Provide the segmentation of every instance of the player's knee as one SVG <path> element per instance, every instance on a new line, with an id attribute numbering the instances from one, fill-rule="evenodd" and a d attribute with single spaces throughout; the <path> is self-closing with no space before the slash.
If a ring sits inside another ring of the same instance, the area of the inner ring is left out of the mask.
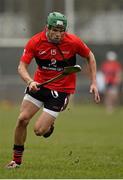
<path id="1" fill-rule="evenodd" d="M 42 136 L 46 131 L 46 129 L 44 128 L 34 128 L 34 132 L 36 136 Z"/>
<path id="2" fill-rule="evenodd" d="M 25 127 L 28 125 L 29 121 L 29 116 L 26 114 L 20 114 L 18 118 L 18 126 L 22 126 Z"/>

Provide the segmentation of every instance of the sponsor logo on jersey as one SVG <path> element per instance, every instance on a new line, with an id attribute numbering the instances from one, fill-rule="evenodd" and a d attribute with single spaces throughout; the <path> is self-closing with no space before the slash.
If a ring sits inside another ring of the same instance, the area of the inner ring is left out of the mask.
<path id="1" fill-rule="evenodd" d="M 69 54 L 71 52 L 69 51 L 62 51 L 63 54 Z"/>
<path id="2" fill-rule="evenodd" d="M 38 54 L 41 55 L 46 54 L 46 51 L 44 50 L 40 50 Z"/>

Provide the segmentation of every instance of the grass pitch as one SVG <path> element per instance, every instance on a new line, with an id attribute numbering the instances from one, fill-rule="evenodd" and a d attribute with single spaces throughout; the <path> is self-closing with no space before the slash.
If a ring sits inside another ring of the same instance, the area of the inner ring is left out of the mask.
<path id="1" fill-rule="evenodd" d="M 33 125 L 36 119 L 36 115 L 32 120 L 28 128 L 28 135 L 27 140 L 25 146 L 25 151 L 23 161 L 23 165 L 18 169 L 11 170 L 5 169 L 5 165 L 11 160 L 11 156 L 13 143 L 13 133 L 16 121 L 19 111 L 19 107 L 15 107 L 3 106 L 0 107 L 0 178 L 12 179 L 23 178 L 33 179 L 37 178 L 40 179 L 53 178 L 51 179 L 60 178 L 64 178 L 69 179 L 76 178 L 86 179 L 90 178 L 115 179 L 123 178 L 123 112 L 122 108 L 120 108 L 112 114 L 106 114 L 104 107 L 97 105 L 81 105 L 77 106 L 73 106 L 68 109 L 60 115 L 56 121 L 55 130 L 53 134 L 50 138 L 46 139 L 40 137 L 36 137 L 33 132 Z"/>

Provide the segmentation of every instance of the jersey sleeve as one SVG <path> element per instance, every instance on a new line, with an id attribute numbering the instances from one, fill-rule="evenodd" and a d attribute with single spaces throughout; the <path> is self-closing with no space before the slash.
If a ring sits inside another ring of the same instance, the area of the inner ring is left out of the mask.
<path id="1" fill-rule="evenodd" d="M 79 38 L 77 36 L 76 41 L 77 47 L 76 45 L 77 49 L 76 49 L 78 54 L 83 57 L 88 57 L 90 50 L 88 46 Z"/>
<path id="2" fill-rule="evenodd" d="M 20 59 L 22 61 L 28 64 L 30 64 L 30 63 L 34 56 L 34 42 L 31 38 L 26 45 L 24 49 L 23 53 Z"/>

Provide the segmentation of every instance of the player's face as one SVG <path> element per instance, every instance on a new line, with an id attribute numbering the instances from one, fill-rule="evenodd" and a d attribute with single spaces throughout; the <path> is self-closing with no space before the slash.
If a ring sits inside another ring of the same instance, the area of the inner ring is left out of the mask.
<path id="1" fill-rule="evenodd" d="M 50 29 L 48 29 L 48 36 L 49 40 L 55 43 L 59 43 L 63 38 L 65 33 L 65 30 L 63 28 L 59 27 L 53 27 Z"/>

